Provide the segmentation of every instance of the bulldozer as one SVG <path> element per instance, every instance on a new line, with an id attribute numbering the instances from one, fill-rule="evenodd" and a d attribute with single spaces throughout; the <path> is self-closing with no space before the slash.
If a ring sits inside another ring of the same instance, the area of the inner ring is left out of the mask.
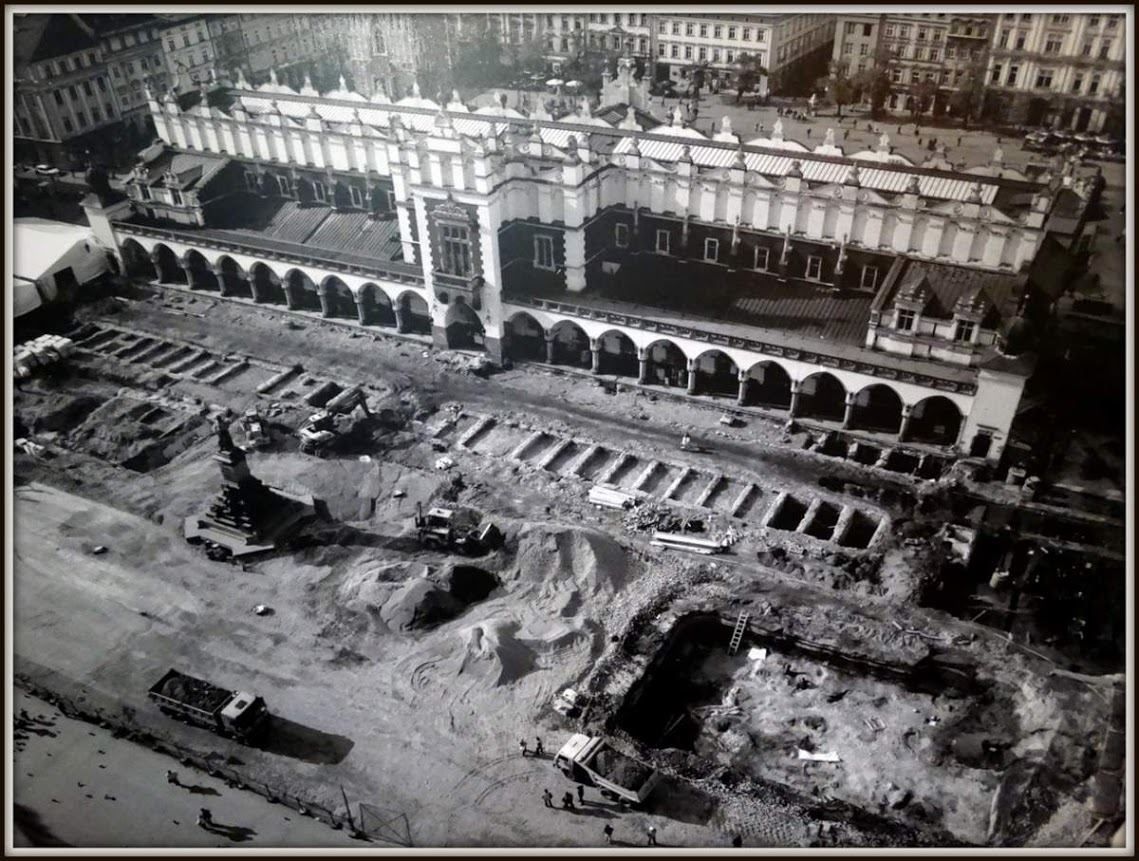
<path id="1" fill-rule="evenodd" d="M 324 456 L 341 435 L 341 428 L 338 419 L 350 415 L 358 406 L 367 417 L 371 415 L 364 395 L 360 387 L 352 387 L 331 398 L 323 408 L 308 417 L 298 430 L 301 453 Z"/>
<path id="2" fill-rule="evenodd" d="M 466 555 L 478 555 L 496 548 L 501 542 L 501 534 L 493 522 L 476 526 L 466 524 L 455 510 L 436 507 L 432 507 L 424 514 L 422 503 L 417 503 L 415 525 L 420 545 L 428 549 L 456 552 Z"/>
<path id="3" fill-rule="evenodd" d="M 267 447 L 271 440 L 264 421 L 256 407 L 249 407 L 240 419 L 240 425 L 246 437 L 248 449 L 259 449 Z"/>

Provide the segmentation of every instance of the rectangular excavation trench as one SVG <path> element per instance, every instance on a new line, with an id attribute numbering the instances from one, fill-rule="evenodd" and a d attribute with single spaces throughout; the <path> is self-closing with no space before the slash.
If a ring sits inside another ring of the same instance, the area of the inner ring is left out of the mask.
<path id="1" fill-rule="evenodd" d="M 725 513 L 730 514 L 732 507 L 745 485 L 738 480 L 723 476 L 704 500 L 704 507 Z"/>
<path id="2" fill-rule="evenodd" d="M 867 445 L 863 443 L 856 443 L 851 458 L 856 462 L 863 465 L 872 466 L 877 463 L 881 455 L 881 450 L 876 447 Z"/>
<path id="3" fill-rule="evenodd" d="M 844 820 L 875 830 L 919 829 L 928 836 L 952 838 L 948 844 L 984 842 L 994 783 L 1015 758 L 1011 750 L 1023 737 L 1011 689 L 978 677 L 973 664 L 958 657 L 927 656 L 914 651 L 891 654 L 882 646 L 837 647 L 842 640 L 813 642 L 773 630 L 748 629 L 737 655 L 726 655 L 736 613 L 699 612 L 680 618 L 660 641 L 646 670 L 627 692 L 615 715 L 616 726 L 650 749 L 684 752 L 693 773 L 727 769 L 764 784 L 782 786 L 808 800 L 823 792 L 848 810 L 828 809 L 826 818 Z M 913 790 L 915 804 L 879 818 L 882 785 L 888 781 Z M 842 764 L 805 767 L 795 750 L 839 752 Z M 919 723 L 922 745 L 938 755 L 915 757 L 901 729 Z M 977 755 L 974 735 L 995 745 L 989 753 Z M 750 649 L 765 649 L 765 658 L 755 663 L 748 658 Z M 941 717 L 937 725 L 927 725 L 922 718 L 932 710 Z M 960 803 L 977 815 L 966 817 L 955 814 Z M 930 800 L 933 815 L 916 802 Z M 724 708 L 729 695 L 737 705 Z"/>
<path id="4" fill-rule="evenodd" d="M 807 504 L 788 494 L 782 500 L 768 523 L 768 527 L 788 531 L 796 531 L 807 509 Z"/>
<path id="5" fill-rule="evenodd" d="M 652 470 L 645 477 L 638 489 L 651 495 L 666 490 L 678 476 L 680 472 L 679 468 L 660 462 L 656 462 Z"/>
<path id="6" fill-rule="evenodd" d="M 544 432 L 540 432 L 517 451 L 517 460 L 524 462 L 536 462 L 554 445 L 558 442 L 557 438 Z"/>
<path id="7" fill-rule="evenodd" d="M 613 473 L 607 479 L 608 483 L 627 489 L 631 489 L 631 484 L 639 474 L 643 466 L 642 461 L 635 456 L 627 454 L 622 456 Z"/>
<path id="8" fill-rule="evenodd" d="M 908 474 L 912 474 L 917 470 L 919 463 L 919 457 L 911 453 L 895 449 L 890 452 L 886 459 L 885 468 L 891 471 Z"/>
<path id="9" fill-rule="evenodd" d="M 821 501 L 816 510 L 814 515 L 803 531 L 810 536 L 823 540 L 830 540 L 833 536 L 835 527 L 838 521 L 841 512 L 841 508 L 829 502 Z"/>
<path id="10" fill-rule="evenodd" d="M 592 481 L 606 469 L 612 463 L 615 456 L 613 452 L 599 446 L 588 456 L 586 460 L 580 463 L 575 474 L 583 480 Z"/>
<path id="11" fill-rule="evenodd" d="M 706 487 L 711 477 L 708 473 L 692 470 L 685 473 L 680 483 L 673 492 L 670 498 L 675 501 L 685 505 L 694 505 L 702 492 Z"/>
<path id="12" fill-rule="evenodd" d="M 853 513 L 849 526 L 839 542 L 841 546 L 859 549 L 864 549 L 869 546 L 880 523 L 879 519 L 871 516 L 862 511 L 857 510 Z"/>
<path id="13" fill-rule="evenodd" d="M 100 351 L 111 342 L 118 339 L 120 333 L 116 330 L 103 329 L 98 331 L 88 338 L 81 342 L 78 346 L 84 349 L 92 351 Z"/>
<path id="14" fill-rule="evenodd" d="M 583 451 L 583 447 L 579 443 L 572 441 L 565 441 L 561 446 L 560 451 L 550 460 L 545 465 L 545 469 L 551 472 L 558 473 L 574 460 Z"/>
<path id="15" fill-rule="evenodd" d="M 473 442 L 468 441 L 467 447 L 480 454 L 492 457 L 505 457 L 523 440 L 526 432 L 517 428 L 513 428 L 501 423 L 496 423 L 477 436 Z"/>

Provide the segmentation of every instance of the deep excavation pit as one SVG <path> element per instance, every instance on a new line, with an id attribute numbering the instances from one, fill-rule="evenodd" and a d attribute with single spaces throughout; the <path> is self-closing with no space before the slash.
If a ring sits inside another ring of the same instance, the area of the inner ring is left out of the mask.
<path id="1" fill-rule="evenodd" d="M 788 531 L 796 531 L 807 509 L 807 505 L 791 495 L 786 495 L 779 504 L 778 510 L 773 515 L 768 525 L 772 528 Z"/>
<path id="2" fill-rule="evenodd" d="M 917 470 L 919 463 L 919 458 L 914 454 L 895 449 L 890 452 L 885 463 L 885 468 L 891 471 L 908 474 L 912 474 Z"/>
<path id="3" fill-rule="evenodd" d="M 860 549 L 868 548 L 879 526 L 879 521 L 860 511 L 855 511 L 852 516 L 848 527 L 839 542 L 841 546 Z"/>
<path id="4" fill-rule="evenodd" d="M 821 502 L 815 514 L 804 531 L 809 535 L 824 540 L 830 540 L 833 536 L 835 527 L 838 521 L 842 508 L 827 502 Z"/>
<path id="5" fill-rule="evenodd" d="M 642 677 L 631 688 L 614 718 L 617 727 L 659 754 L 671 749 L 688 752 L 689 757 L 664 756 L 671 763 L 685 762 L 694 774 L 720 768 L 801 794 L 807 802 L 829 797 L 848 809 L 839 817 L 877 829 L 908 828 L 947 844 L 985 844 L 991 802 L 1003 770 L 1015 760 L 1010 751 L 1025 736 L 1017 717 L 1016 689 L 978 678 L 971 657 L 949 649 L 901 648 L 893 661 L 883 643 L 854 641 L 839 634 L 826 643 L 806 641 L 776 624 L 751 628 L 735 656 L 726 655 L 735 614 L 694 613 L 681 618 L 668 633 Z M 840 763 L 805 762 L 798 753 L 838 754 Z"/>
<path id="6" fill-rule="evenodd" d="M 855 443 L 850 457 L 856 462 L 863 465 L 872 466 L 877 462 L 881 455 L 881 449 L 861 443 Z"/>

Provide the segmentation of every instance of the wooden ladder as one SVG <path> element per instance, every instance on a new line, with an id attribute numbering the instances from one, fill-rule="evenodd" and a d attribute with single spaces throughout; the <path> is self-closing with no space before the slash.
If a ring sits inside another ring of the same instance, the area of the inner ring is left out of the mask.
<path id="1" fill-rule="evenodd" d="M 750 616 L 747 612 L 741 611 L 738 618 L 733 631 L 728 649 L 728 656 L 736 654 L 744 636 Z"/>

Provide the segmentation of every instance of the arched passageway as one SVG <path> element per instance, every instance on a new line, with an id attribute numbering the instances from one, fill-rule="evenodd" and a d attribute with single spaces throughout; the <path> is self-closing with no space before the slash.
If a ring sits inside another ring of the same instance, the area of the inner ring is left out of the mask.
<path id="1" fill-rule="evenodd" d="M 749 370 L 744 393 L 744 404 L 768 408 L 789 409 L 791 401 L 791 380 L 787 372 L 776 362 L 765 361 L 755 365 Z"/>
<path id="2" fill-rule="evenodd" d="M 696 393 L 717 396 L 737 397 L 739 386 L 739 376 L 738 367 L 732 359 L 719 350 L 709 350 L 697 357 L 694 369 Z"/>
<path id="3" fill-rule="evenodd" d="M 804 379 L 800 385 L 796 415 L 802 417 L 841 421 L 845 412 L 845 387 L 832 375 L 825 372 L 817 372 Z"/>
<path id="4" fill-rule="evenodd" d="M 150 281 L 158 280 L 158 273 L 150 254 L 136 241 L 132 239 L 127 239 L 122 243 L 121 248 L 125 270 L 128 277 L 143 279 Z"/>
<path id="5" fill-rule="evenodd" d="M 287 273 L 284 286 L 288 308 L 295 310 L 320 311 L 321 307 L 316 284 L 302 271 L 295 269 Z"/>
<path id="6" fill-rule="evenodd" d="M 861 389 L 854 398 L 850 410 L 848 426 L 854 428 L 884 433 L 897 433 L 900 427 L 902 418 L 902 401 L 899 395 L 889 386 L 882 384 L 874 384 Z"/>
<path id="7" fill-rule="evenodd" d="M 485 349 L 484 328 L 476 313 L 466 302 L 455 299 L 447 311 L 445 322 L 447 345 L 449 349 L 480 350 Z"/>
<path id="8" fill-rule="evenodd" d="M 351 290 L 342 280 L 334 276 L 330 276 L 323 281 L 320 287 L 319 294 L 321 301 L 322 315 L 326 317 L 346 319 L 358 319 L 357 307 Z"/>
<path id="9" fill-rule="evenodd" d="M 629 337 L 617 331 L 610 331 L 601 335 L 596 344 L 596 349 L 594 361 L 596 373 L 637 378 L 639 365 L 637 349 Z"/>
<path id="10" fill-rule="evenodd" d="M 960 432 L 962 417 L 960 410 L 951 400 L 942 396 L 931 396 L 920 401 L 914 405 L 909 422 L 907 436 L 911 441 L 942 445 L 952 445 L 956 443 Z"/>
<path id="11" fill-rule="evenodd" d="M 417 293 L 407 291 L 398 297 L 395 308 L 398 331 L 402 332 L 422 334 L 430 334 L 432 330 L 432 320 L 429 307 L 425 299 Z"/>
<path id="12" fill-rule="evenodd" d="M 511 317 L 507 329 L 509 342 L 508 353 L 511 359 L 517 361 L 524 361 L 545 362 L 547 358 L 546 338 L 545 333 L 540 324 L 529 314 L 520 312 Z"/>
<path id="13" fill-rule="evenodd" d="M 217 262 L 217 272 L 222 294 L 226 296 L 237 296 L 252 298 L 252 288 L 249 280 L 244 270 L 231 258 L 227 256 L 223 256 Z"/>
<path id="14" fill-rule="evenodd" d="M 250 270 L 250 277 L 255 299 L 258 301 L 270 304 L 285 305 L 287 301 L 282 281 L 271 268 L 262 263 L 255 263 Z"/>
<path id="15" fill-rule="evenodd" d="M 548 359 L 551 363 L 576 367 L 588 370 L 592 367 L 592 357 L 589 337 L 581 327 L 570 321 L 560 321 L 553 326 L 548 334 Z"/>
<path id="16" fill-rule="evenodd" d="M 375 284 L 366 284 L 358 290 L 357 299 L 358 312 L 362 324 L 392 327 L 396 322 L 391 302 L 386 293 Z"/>
<path id="17" fill-rule="evenodd" d="M 193 289 L 208 291 L 218 291 L 219 287 L 218 280 L 211 266 L 205 257 L 199 252 L 191 249 L 185 256 L 185 268 L 188 276 L 189 286 Z"/>
<path id="18" fill-rule="evenodd" d="M 187 277 L 178 258 L 168 246 L 160 243 L 154 246 L 151 256 L 158 274 L 158 280 L 163 283 L 187 283 Z"/>
<path id="19" fill-rule="evenodd" d="M 642 382 L 655 385 L 686 387 L 688 382 L 687 361 L 685 355 L 676 345 L 669 341 L 656 341 L 645 349 L 645 364 Z"/>

